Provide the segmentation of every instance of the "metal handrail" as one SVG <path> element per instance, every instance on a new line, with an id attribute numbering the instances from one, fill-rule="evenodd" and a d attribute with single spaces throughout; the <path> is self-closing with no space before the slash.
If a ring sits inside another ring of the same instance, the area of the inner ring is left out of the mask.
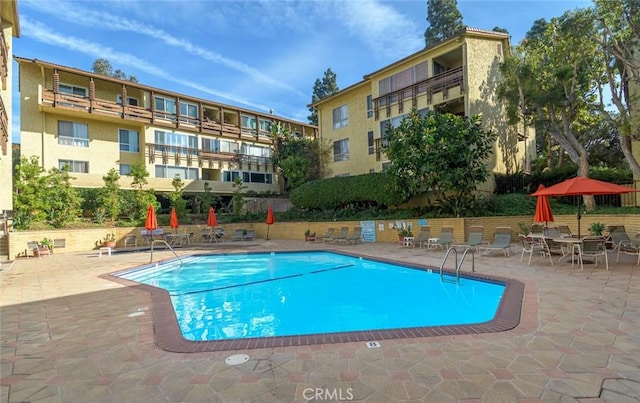
<path id="1" fill-rule="evenodd" d="M 451 252 L 453 251 L 455 258 L 455 269 L 456 279 L 459 280 L 460 274 L 460 270 L 464 261 L 468 253 L 471 252 L 472 262 L 472 272 L 475 272 L 475 254 L 472 248 L 467 247 L 464 251 L 459 262 L 458 261 L 458 252 L 456 248 L 450 247 L 447 251 L 440 266 L 439 270 L 441 278 L 444 278 L 444 274 L 443 269 L 446 262 Z"/>
<path id="2" fill-rule="evenodd" d="M 169 244 L 164 240 L 154 240 L 151 242 L 150 253 L 151 257 L 150 258 L 150 263 L 153 262 L 153 255 L 154 247 L 155 243 L 163 243 L 174 255 L 180 262 L 181 267 L 183 264 L 182 260 L 180 258 Z"/>

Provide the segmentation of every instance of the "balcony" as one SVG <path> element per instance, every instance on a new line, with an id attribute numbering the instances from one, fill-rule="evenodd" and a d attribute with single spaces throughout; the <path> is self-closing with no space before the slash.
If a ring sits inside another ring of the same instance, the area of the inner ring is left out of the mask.
<path id="1" fill-rule="evenodd" d="M 463 65 L 450 70 L 404 88 L 399 89 L 381 96 L 373 100 L 374 106 L 374 118 L 379 121 L 379 114 L 381 109 L 385 109 L 386 117 L 391 117 L 391 106 L 397 103 L 398 109 L 398 113 L 403 113 L 404 104 L 403 100 L 412 99 L 412 107 L 416 107 L 419 94 L 426 94 L 428 103 L 432 102 L 434 93 L 443 92 L 443 99 L 447 99 L 448 95 L 448 91 L 452 88 L 459 87 L 462 94 L 465 86 L 464 78 Z"/>
<path id="2" fill-rule="evenodd" d="M 234 165 L 241 169 L 261 171 L 274 170 L 270 157 L 263 157 L 233 152 L 225 152 L 194 148 L 150 143 L 146 145 L 148 162 L 154 164 L 195 167 L 215 169 L 220 169 L 224 165 Z"/>
<path id="3" fill-rule="evenodd" d="M 10 134 L 8 131 L 8 118 L 4 104 L 2 98 L 0 98 L 0 147 L 2 155 L 7 155 L 7 146 L 10 142 Z"/>
<path id="4" fill-rule="evenodd" d="M 6 85 L 6 81 L 8 74 L 8 66 L 11 61 L 8 57 L 8 52 L 7 43 L 5 39 L 4 31 L 0 28 L 0 75 L 1 89 L 5 91 L 7 87 Z"/>

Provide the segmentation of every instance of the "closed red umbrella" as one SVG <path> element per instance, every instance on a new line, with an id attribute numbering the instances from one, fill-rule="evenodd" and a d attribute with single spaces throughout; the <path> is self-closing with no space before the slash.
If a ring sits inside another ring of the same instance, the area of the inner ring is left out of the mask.
<path id="1" fill-rule="evenodd" d="M 158 228 L 157 219 L 154 208 L 152 204 L 150 204 L 148 208 L 145 224 L 145 226 L 146 230 L 151 232 Z"/>
<path id="2" fill-rule="evenodd" d="M 544 189 L 537 191 L 530 196 L 571 196 L 594 195 L 619 194 L 629 193 L 639 191 L 637 190 L 608 182 L 596 180 L 591 178 L 578 176 L 564 181 Z M 578 236 L 580 236 L 580 222 L 581 218 L 580 209 L 580 203 L 578 203 L 578 210 L 577 214 L 578 226 Z"/>
<path id="3" fill-rule="evenodd" d="M 534 222 L 553 222 L 554 220 L 548 196 L 541 195 L 543 196 L 537 196 L 537 200 L 534 218 Z M 541 183 L 538 188 L 538 192 L 546 188 Z"/>
<path id="4" fill-rule="evenodd" d="M 207 220 L 207 226 L 215 227 L 218 226 L 218 222 L 217 217 L 213 208 L 214 207 L 210 207 L 209 210 Z"/>
<path id="5" fill-rule="evenodd" d="M 171 210 L 170 221 L 170 227 L 176 230 L 176 234 L 177 233 L 177 229 L 179 226 L 179 224 L 177 214 L 174 206 Z"/>
<path id="6" fill-rule="evenodd" d="M 267 212 L 266 223 L 268 227 L 267 228 L 267 236 L 266 238 L 268 241 L 269 237 L 269 231 L 270 225 L 272 225 L 275 221 L 275 219 L 272 207 L 270 206 L 269 205 Z"/>

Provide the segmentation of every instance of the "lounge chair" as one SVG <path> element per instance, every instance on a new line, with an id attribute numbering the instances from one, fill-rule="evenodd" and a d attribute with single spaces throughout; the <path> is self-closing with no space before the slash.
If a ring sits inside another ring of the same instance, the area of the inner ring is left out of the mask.
<path id="1" fill-rule="evenodd" d="M 611 241 L 613 244 L 613 251 L 619 250 L 619 249 L 622 244 L 627 244 L 631 243 L 631 239 L 626 232 L 625 225 L 610 225 L 606 227 Z"/>
<path id="2" fill-rule="evenodd" d="M 467 241 L 462 243 L 452 245 L 452 247 L 457 248 L 473 248 L 477 253 L 479 246 L 483 243 L 483 238 L 484 226 L 470 226 Z"/>
<path id="3" fill-rule="evenodd" d="M 319 239 L 323 242 L 328 242 L 333 240 L 333 234 L 335 230 L 335 228 L 334 227 L 330 227 L 325 234 L 317 238 Z"/>
<path id="4" fill-rule="evenodd" d="M 245 229 L 236 229 L 234 233 L 231 238 L 232 241 L 240 241 L 244 239 L 244 235 L 246 231 Z"/>
<path id="5" fill-rule="evenodd" d="M 528 265 L 530 265 L 533 253 L 539 253 L 541 258 L 549 257 L 551 265 L 553 265 L 553 262 L 548 245 L 547 245 L 544 237 L 535 237 L 527 236 L 520 234 L 520 239 L 522 246 L 521 261 L 522 263 L 525 253 L 529 253 Z"/>
<path id="6" fill-rule="evenodd" d="M 354 228 L 353 233 L 349 235 L 343 239 L 338 239 L 337 242 L 340 243 L 346 243 L 344 244 L 351 242 L 351 244 L 354 244 L 361 241 L 362 229 L 360 226 Z"/>
<path id="7" fill-rule="evenodd" d="M 225 233 L 223 228 L 221 227 L 216 227 L 213 232 L 213 240 L 216 242 L 222 242 L 224 241 Z"/>
<path id="8" fill-rule="evenodd" d="M 214 238 L 213 230 L 209 227 L 202 229 L 200 235 L 202 242 L 209 242 L 209 243 L 213 242 Z"/>
<path id="9" fill-rule="evenodd" d="M 496 227 L 494 234 L 494 238 L 493 242 L 487 245 L 481 246 L 479 248 L 483 255 L 487 255 L 492 251 L 500 250 L 504 252 L 505 256 L 510 256 L 510 251 L 512 232 L 511 227 Z"/>
<path id="10" fill-rule="evenodd" d="M 561 237 L 566 237 L 570 238 L 574 236 L 573 235 L 568 225 L 558 225 L 558 229 L 560 232 Z"/>
<path id="11" fill-rule="evenodd" d="M 430 226 L 421 226 L 417 237 L 412 241 L 412 245 L 414 248 L 417 246 L 421 248 L 424 247 L 429 248 L 429 244 L 431 236 L 430 233 Z"/>
<path id="12" fill-rule="evenodd" d="M 454 228 L 451 226 L 442 226 L 440 237 L 432 241 L 432 245 L 435 247 L 440 247 L 441 250 L 448 249 L 455 241 L 453 235 Z"/>
<path id="13" fill-rule="evenodd" d="M 348 234 L 349 227 L 341 227 L 340 232 L 332 237 L 332 240 L 338 242 L 342 240 L 345 240 Z"/>
<path id="14" fill-rule="evenodd" d="M 618 246 L 617 257 L 616 262 L 618 262 L 620 253 L 621 253 L 638 257 L 637 261 L 637 265 L 640 266 L 640 232 L 638 232 L 633 239 L 623 242 Z"/>
<path id="15" fill-rule="evenodd" d="M 130 246 L 137 250 L 137 239 L 136 235 L 126 235 L 124 238 L 124 248 L 125 250 Z"/>
<path id="16" fill-rule="evenodd" d="M 67 253 L 66 244 L 66 239 L 62 238 L 57 238 L 59 239 L 53 239 L 53 250 L 60 249 L 64 249 L 64 253 L 66 254 Z"/>
<path id="17" fill-rule="evenodd" d="M 243 240 L 255 240 L 256 237 L 253 229 L 247 229 L 243 234 Z"/>

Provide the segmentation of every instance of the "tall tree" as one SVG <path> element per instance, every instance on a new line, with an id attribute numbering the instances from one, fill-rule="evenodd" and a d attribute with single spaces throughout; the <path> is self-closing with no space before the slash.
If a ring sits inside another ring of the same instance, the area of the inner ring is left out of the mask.
<path id="1" fill-rule="evenodd" d="M 427 0 L 427 20 L 429 25 L 424 34 L 425 40 L 425 47 L 428 47 L 449 37 L 457 33 L 465 27 L 462 15 L 457 7 L 457 0 Z"/>
<path id="2" fill-rule="evenodd" d="M 598 32 L 594 39 L 599 47 L 605 72 L 598 84 L 599 94 L 599 108 L 609 122 L 616 125 L 622 151 L 636 177 L 640 177 L 640 163 L 634 156 L 632 152 L 632 142 L 640 140 L 640 115 L 637 110 L 640 105 L 640 93 L 634 93 L 631 86 L 635 83 L 636 88 L 640 88 L 640 58 L 638 54 L 640 50 L 640 2 L 636 0 L 595 0 L 595 14 L 598 28 Z M 605 94 L 610 94 L 615 113 L 611 109 Z"/>
<path id="3" fill-rule="evenodd" d="M 316 80 L 313 87 L 312 104 L 339 91 L 336 74 L 329 68 L 324 72 L 323 80 L 317 79 Z M 309 110 L 311 113 L 308 117 L 309 123 L 316 126 L 318 125 L 318 118 L 317 109 L 314 107 L 310 107 Z"/>
<path id="4" fill-rule="evenodd" d="M 478 185 L 486 181 L 488 177 L 488 169 L 485 164 L 492 151 L 497 134 L 483 130 L 480 116 L 465 118 L 451 114 L 442 114 L 432 111 L 423 117 L 415 109 L 395 128 L 389 127 L 386 133 L 387 145 L 383 148 L 391 163 L 386 172 L 394 177 L 395 190 L 407 198 L 429 191 L 433 194 L 442 212 L 463 215 L 474 203 L 474 193 Z"/>
<path id="5" fill-rule="evenodd" d="M 126 80 L 137 83 L 138 81 L 136 77 L 125 74 L 122 70 L 118 69 L 114 71 L 112 66 L 110 62 L 106 59 L 102 58 L 98 58 L 93 62 L 92 66 L 92 70 L 94 73 L 106 76 L 123 80 Z"/>
<path id="6" fill-rule="evenodd" d="M 523 114 L 533 113 L 538 125 L 544 126 L 556 143 L 562 147 L 568 156 L 578 167 L 577 175 L 588 176 L 589 170 L 588 154 L 584 144 L 578 140 L 577 135 L 583 127 L 596 123 L 590 114 L 595 100 L 595 80 L 603 73 L 598 61 L 600 57 L 595 42 L 591 40 L 596 32 L 592 10 L 586 9 L 569 11 L 547 24 L 539 20 L 535 22 L 532 29 L 512 54 L 516 61 L 509 60 L 501 66 L 501 70 L 506 79 L 497 93 L 510 104 L 510 108 Z M 585 197 L 585 203 L 588 210 L 595 209 L 594 197 Z M 517 68 L 506 68 L 510 64 Z"/>

